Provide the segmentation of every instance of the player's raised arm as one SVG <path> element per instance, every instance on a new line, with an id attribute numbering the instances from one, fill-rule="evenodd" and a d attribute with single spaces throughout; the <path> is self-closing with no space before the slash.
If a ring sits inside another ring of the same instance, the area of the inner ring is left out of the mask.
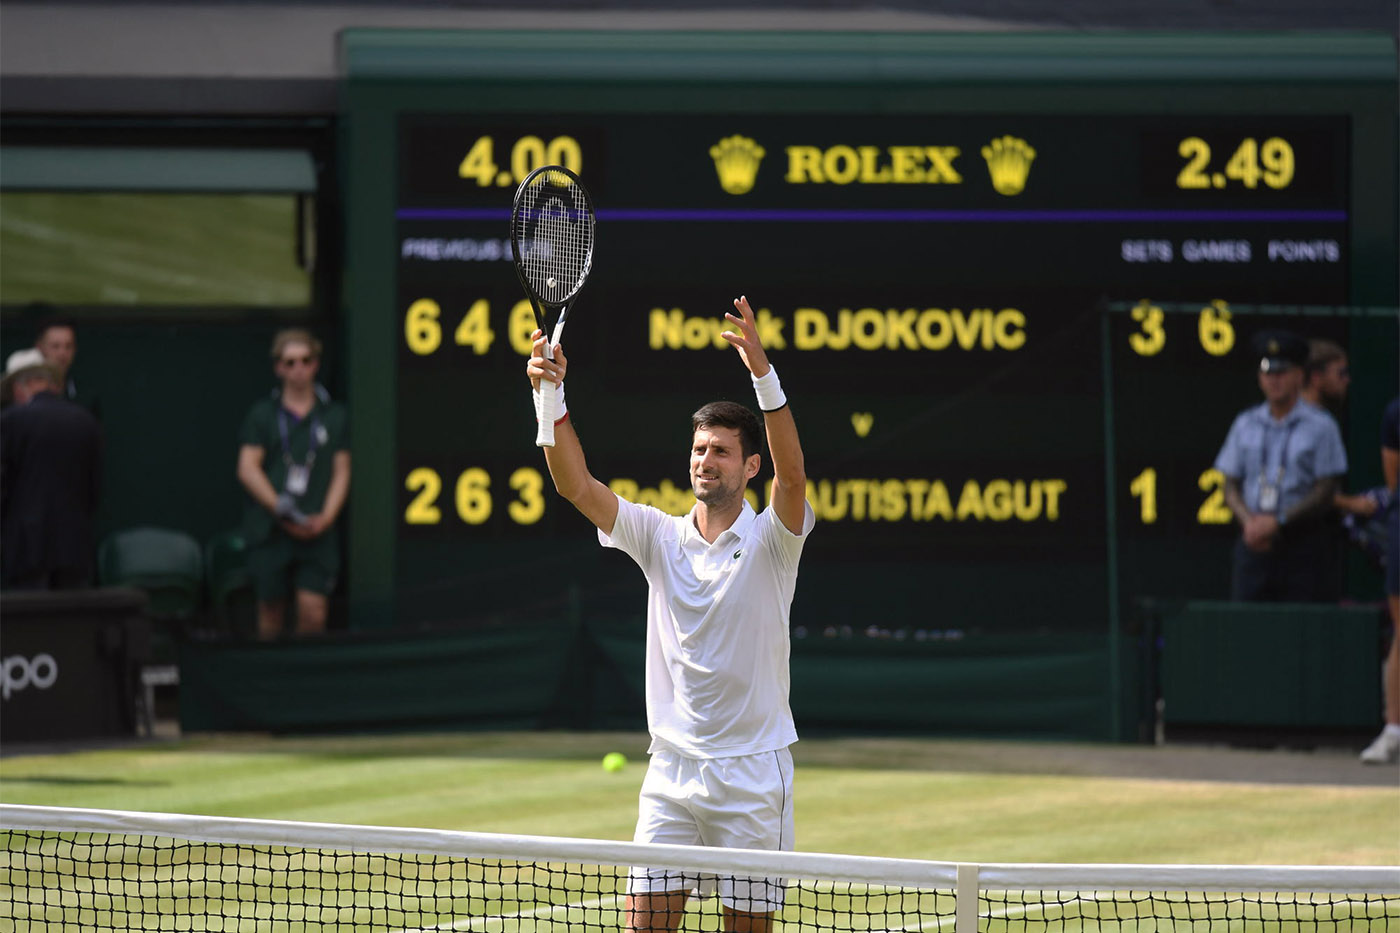
<path id="1" fill-rule="evenodd" d="M 554 394 L 556 403 L 554 446 L 543 448 L 549 470 L 557 491 L 606 534 L 611 535 L 618 511 L 616 495 L 589 472 L 579 439 L 570 421 L 563 395 L 563 382 L 568 363 L 561 344 L 553 346 L 553 360 L 544 358 L 545 336 L 538 328 L 533 335 L 534 343 L 526 374 L 536 395 L 535 409 L 538 416 L 541 391 Z"/>
<path id="2" fill-rule="evenodd" d="M 758 335 L 754 314 L 745 296 L 734 300 L 736 313 L 726 313 L 726 318 L 740 328 L 738 333 L 726 331 L 722 335 L 739 353 L 742 360 L 751 373 L 764 419 L 774 471 L 771 505 L 786 528 L 795 534 L 801 534 L 804 525 L 806 481 L 804 457 L 794 418 Z"/>

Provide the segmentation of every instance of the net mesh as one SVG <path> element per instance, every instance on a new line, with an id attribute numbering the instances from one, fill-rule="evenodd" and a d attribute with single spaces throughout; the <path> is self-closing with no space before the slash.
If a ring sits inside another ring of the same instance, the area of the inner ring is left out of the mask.
<path id="1" fill-rule="evenodd" d="M 570 299 L 582 286 L 590 267 L 594 232 L 594 216 L 587 192 L 576 178 L 561 170 L 546 168 L 528 178 L 518 193 L 512 216 L 512 239 L 517 251 L 518 265 L 525 279 L 541 300 L 551 304 L 560 304 Z"/>
<path id="2" fill-rule="evenodd" d="M 170 835 L 169 826 L 111 832 L 38 827 L 26 816 L 26 828 L 0 828 L 0 930 L 358 931 L 463 930 L 492 932 L 627 929 L 628 892 L 636 890 L 644 870 L 613 863 L 623 853 L 633 862 L 651 859 L 698 890 L 685 899 L 653 894 L 651 927 L 699 931 L 726 929 L 726 912 L 781 904 L 772 914 L 776 930 L 845 931 L 953 931 L 959 911 L 959 867 L 942 863 L 596 843 L 598 859 L 577 857 L 582 841 L 402 830 L 401 845 L 393 845 L 395 831 L 365 827 L 373 852 L 308 844 L 196 840 Z M 1171 930 L 1270 931 L 1400 931 L 1400 870 L 1321 870 L 1308 880 L 1327 890 L 1238 892 L 1232 882 L 1248 877 L 1248 869 L 1217 868 L 1221 891 L 1172 890 L 1177 878 L 1166 872 L 1160 891 L 1148 882 L 1142 891 L 1058 882 L 1068 866 L 1055 866 L 1057 886 L 961 890 L 981 931 Z M 1376 891 L 1375 876 L 1393 872 L 1395 890 Z M 274 824 L 282 835 L 296 837 L 299 824 Z M 738 874 L 715 870 L 729 861 L 742 865 Z M 312 840 L 322 824 L 306 824 Z M 140 823 L 137 815 L 125 814 L 122 823 Z M 413 847 L 462 850 L 414 852 Z M 702 895 L 716 881 L 718 896 Z M 1012 873 L 1032 881 L 1035 871 Z"/>
<path id="3" fill-rule="evenodd" d="M 1084 930 L 1187 931 L 1299 931 L 1322 930 L 1349 931 L 1400 931 L 1400 898 L 1371 895 L 1350 896 L 1342 892 L 1304 893 L 1291 892 L 995 891 L 983 893 L 979 900 L 979 930 L 994 933 L 1005 931 Z"/>

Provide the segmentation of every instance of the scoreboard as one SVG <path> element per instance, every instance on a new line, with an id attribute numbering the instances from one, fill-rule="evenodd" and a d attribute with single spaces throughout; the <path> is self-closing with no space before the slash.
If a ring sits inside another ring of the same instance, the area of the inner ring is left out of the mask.
<path id="1" fill-rule="evenodd" d="M 720 335 L 732 297 L 747 294 L 798 421 L 818 525 L 807 546 L 792 620 L 811 633 L 867 627 L 976 633 L 1105 631 L 1121 598 L 1136 595 L 1222 596 L 1232 531 L 1210 463 L 1235 413 L 1258 399 L 1247 343 L 1254 329 L 1281 324 L 1340 342 L 1374 363 L 1354 389 L 1374 395 L 1395 384 L 1395 316 L 1298 310 L 1395 304 L 1394 89 L 1358 78 L 1357 49 L 1322 43 L 1249 73 L 1199 60 L 1189 38 L 1136 65 L 1106 38 L 1095 49 L 1124 69 L 1066 81 L 1085 53 L 1041 36 L 1039 73 L 988 37 L 964 37 L 958 53 L 1005 54 L 1005 73 L 963 83 L 931 60 L 948 37 L 929 39 L 928 58 L 805 36 L 766 36 L 767 52 L 798 56 L 794 65 L 713 62 L 699 38 L 663 37 L 655 48 L 639 37 L 558 36 L 557 82 L 491 70 L 510 42 L 500 37 L 363 34 L 347 38 L 348 303 L 356 473 L 352 504 L 350 589 L 355 625 L 417 625 L 557 610 L 569 599 L 601 612 L 641 613 L 641 579 L 630 561 L 598 548 L 590 525 L 553 491 L 535 436 L 524 366 L 534 321 L 511 266 L 507 221 L 514 188 L 533 167 L 558 162 L 582 176 L 598 206 L 594 271 L 565 332 L 571 412 L 594 474 L 622 495 L 681 515 L 693 504 L 686 478 L 690 412 L 715 397 L 753 403 L 746 370 Z M 1374 432 L 1360 427 L 1354 448 L 1373 458 Z M 765 505 L 767 469 L 749 494 Z M 1389 395 L 1357 404 L 1360 421 Z M 1240 39 L 1235 61 L 1262 48 Z"/>

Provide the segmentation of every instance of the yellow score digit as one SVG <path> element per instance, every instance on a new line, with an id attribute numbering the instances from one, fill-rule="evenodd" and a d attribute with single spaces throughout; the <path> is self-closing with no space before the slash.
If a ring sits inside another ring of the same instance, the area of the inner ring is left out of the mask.
<path id="1" fill-rule="evenodd" d="M 494 145 L 492 136 L 481 136 L 474 142 L 458 167 L 458 175 L 462 178 L 475 180 L 478 186 L 484 187 L 496 184 L 498 180 L 498 167 L 494 160 Z"/>
<path id="2" fill-rule="evenodd" d="M 1154 524 L 1157 519 L 1157 508 L 1156 491 L 1157 475 L 1155 469 L 1150 467 L 1145 469 L 1132 480 L 1129 487 L 1131 495 L 1140 500 L 1140 516 L 1143 524 Z"/>
<path id="3" fill-rule="evenodd" d="M 490 308 L 487 300 L 479 299 L 472 304 L 464 316 L 454 334 L 454 340 L 459 345 L 471 347 L 475 355 L 484 355 L 489 349 L 495 336 L 490 326 Z"/>
<path id="4" fill-rule="evenodd" d="M 523 467 L 514 471 L 509 480 L 510 488 L 517 492 L 518 499 L 510 503 L 507 508 L 508 515 L 516 524 L 529 525 L 538 522 L 544 513 L 545 499 L 543 493 L 544 483 L 541 471 L 532 467 Z"/>
<path id="5" fill-rule="evenodd" d="M 1198 485 L 1201 490 L 1209 493 L 1207 498 L 1198 509 L 1197 520 L 1199 524 L 1212 525 L 1229 524 L 1234 517 L 1225 503 L 1224 490 L 1225 477 L 1219 470 L 1212 468 L 1203 472 L 1198 479 Z"/>
<path id="6" fill-rule="evenodd" d="M 1164 345 L 1166 337 L 1163 325 L 1164 314 L 1161 308 L 1142 300 L 1131 311 L 1131 318 L 1141 324 L 1141 332 L 1130 334 L 1128 339 L 1132 349 L 1141 356 L 1153 356 L 1160 352 Z"/>
<path id="7" fill-rule="evenodd" d="M 485 469 L 474 467 L 466 470 L 458 477 L 455 492 L 456 507 L 459 517 L 468 524 L 477 525 L 484 523 L 492 514 L 492 503 L 490 493 L 490 477 Z"/>
<path id="8" fill-rule="evenodd" d="M 438 524 L 441 520 L 441 512 L 435 504 L 442 487 L 441 478 L 436 472 L 428 468 L 416 468 L 409 473 L 405 481 L 405 489 L 416 494 L 405 511 L 404 519 L 407 524 L 415 525 Z"/>
<path id="9" fill-rule="evenodd" d="M 1260 148 L 1260 159 L 1264 167 L 1262 176 L 1265 183 L 1275 189 L 1285 188 L 1292 182 L 1295 169 L 1295 157 L 1292 147 L 1285 139 L 1272 137 L 1264 141 Z"/>
<path id="10" fill-rule="evenodd" d="M 1210 305 L 1202 308 L 1198 320 L 1198 333 L 1201 345 L 1206 352 L 1214 356 L 1223 356 L 1229 353 L 1235 343 L 1235 333 L 1231 320 L 1232 316 L 1227 302 L 1216 298 Z"/>
<path id="11" fill-rule="evenodd" d="M 1178 148 L 1179 155 L 1188 160 L 1177 177 L 1177 187 L 1184 189 L 1204 189 L 1210 187 L 1211 181 L 1205 170 L 1210 158 L 1210 146 L 1200 137 L 1190 137 L 1180 141 Z"/>
<path id="12" fill-rule="evenodd" d="M 441 343 L 442 334 L 440 320 L 441 311 L 438 303 L 430 299 L 418 299 L 411 304 L 405 316 L 404 331 L 406 344 L 413 353 L 420 355 L 427 355 L 437 350 Z"/>

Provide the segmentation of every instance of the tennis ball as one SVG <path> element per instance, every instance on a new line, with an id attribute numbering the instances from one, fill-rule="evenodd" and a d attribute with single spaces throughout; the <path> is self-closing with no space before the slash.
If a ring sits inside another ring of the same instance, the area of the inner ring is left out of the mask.
<path id="1" fill-rule="evenodd" d="M 602 766 L 604 770 L 611 773 L 620 771 L 627 765 L 627 758 L 622 754 L 617 752 L 613 752 L 605 755 L 602 760 Z"/>

